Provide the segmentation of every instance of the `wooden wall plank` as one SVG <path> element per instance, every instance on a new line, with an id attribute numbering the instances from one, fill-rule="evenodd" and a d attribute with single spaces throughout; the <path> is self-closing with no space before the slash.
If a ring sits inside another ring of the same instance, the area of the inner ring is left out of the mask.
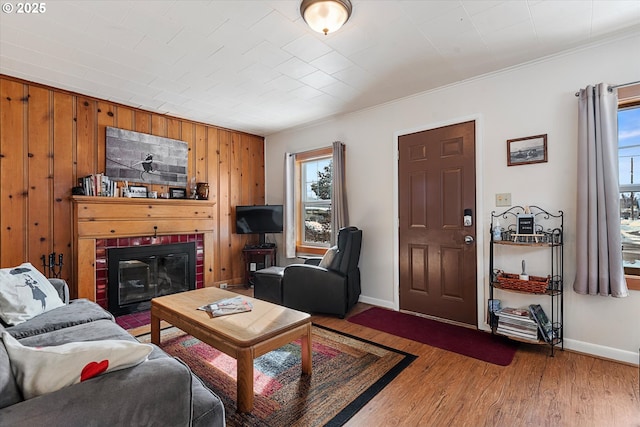
<path id="1" fill-rule="evenodd" d="M 195 174 L 197 182 L 208 182 L 208 177 L 207 166 L 208 162 L 207 139 L 207 135 L 206 126 L 197 124 L 195 127 L 194 160 Z"/>
<path id="2" fill-rule="evenodd" d="M 97 136 L 96 134 L 97 142 L 96 148 L 97 156 L 97 173 L 105 173 L 106 169 L 106 126 L 115 127 L 116 121 L 115 114 L 116 116 L 116 107 L 112 104 L 101 101 L 97 103 Z"/>
<path id="3" fill-rule="evenodd" d="M 53 247 L 52 251 L 63 255 L 63 266 L 60 276 L 64 278 L 71 278 L 72 256 L 72 213 L 69 198 L 71 194 L 71 188 L 78 183 L 74 179 L 73 160 L 74 138 L 74 123 L 72 119 L 74 115 L 74 101 L 71 95 L 57 92 L 53 92 L 53 118 L 54 122 L 53 131 L 53 195 L 54 199 L 53 206 Z M 75 288 L 71 290 L 75 295 Z M 69 281 L 70 288 L 73 282 Z"/>
<path id="4" fill-rule="evenodd" d="M 116 123 L 116 127 L 120 129 L 130 130 L 134 130 L 134 110 L 130 108 L 122 106 L 117 106 Z"/>
<path id="5" fill-rule="evenodd" d="M 171 118 L 167 118 L 167 132 L 166 136 L 173 139 L 182 140 L 182 128 L 180 119 Z"/>
<path id="6" fill-rule="evenodd" d="M 151 118 L 151 134 L 158 136 L 167 137 L 167 117 L 155 114 Z"/>
<path id="7" fill-rule="evenodd" d="M 207 282 L 238 284 L 244 281 L 244 267 L 240 250 L 251 237 L 234 234 L 234 207 L 238 204 L 262 204 L 264 199 L 264 165 L 263 138 L 177 118 L 156 114 L 5 76 L 0 76 L 0 267 L 14 266 L 28 259 L 41 268 L 40 256 L 50 252 L 63 253 L 65 263 L 61 277 L 68 280 L 74 298 L 80 294 L 71 276 L 75 251 L 80 257 L 81 249 L 72 247 L 73 236 L 70 194 L 79 177 L 103 171 L 105 166 L 105 127 L 110 126 L 149 133 L 185 141 L 189 147 L 189 175 L 209 184 L 214 221 L 217 225 L 214 236 L 206 240 L 205 263 L 212 271 L 206 270 Z M 167 191 L 165 186 L 152 186 L 160 192 Z M 80 262 L 91 263 L 92 259 L 83 256 Z M 92 292 L 82 294 L 92 298 Z M 27 96 L 30 92 L 32 97 L 27 103 Z"/>
<path id="8" fill-rule="evenodd" d="M 195 124 L 191 123 L 183 122 L 181 128 L 181 137 L 180 139 L 188 144 L 188 170 L 187 189 L 189 186 L 193 181 L 193 183 L 197 182 L 195 167 L 195 140 L 194 142 L 195 134 Z M 188 189 L 187 194 L 189 195 L 190 191 Z"/>
<path id="9" fill-rule="evenodd" d="M 151 113 L 141 111 L 136 109 L 135 114 L 135 131 L 150 134 L 151 132 Z"/>
<path id="10" fill-rule="evenodd" d="M 219 178 L 217 181 L 218 202 L 216 206 L 218 207 L 218 217 L 219 241 L 217 257 L 217 264 L 219 267 L 219 275 L 216 280 L 223 281 L 229 281 L 234 277 L 233 272 L 231 247 L 232 219 L 231 203 L 230 199 L 231 179 L 230 149 L 231 141 L 231 134 L 227 131 L 222 130 L 218 132 L 219 162 Z"/>
<path id="11" fill-rule="evenodd" d="M 249 151 L 250 147 L 250 143 L 248 139 L 245 135 L 238 135 L 238 160 L 240 163 L 240 180 L 241 198 L 240 200 L 242 205 L 250 205 L 254 204 L 253 189 L 253 172 L 251 169 L 251 159 Z"/>
<path id="12" fill-rule="evenodd" d="M 230 230 L 231 254 L 240 253 L 246 244 L 257 242 L 256 236 L 245 234 L 240 235 L 235 233 L 235 206 L 246 204 L 243 194 L 242 181 L 242 162 L 241 135 L 236 133 L 231 133 L 230 158 L 230 190 L 229 201 L 232 212 Z M 241 257 L 232 256 L 232 267 L 233 277 L 243 276 L 245 266 Z"/>
<path id="13" fill-rule="evenodd" d="M 220 250 L 219 223 L 219 218 L 218 187 L 217 183 L 219 175 L 219 152 L 218 129 L 211 127 L 207 127 L 207 175 L 206 179 L 209 184 L 209 199 L 215 203 L 213 207 L 213 218 L 216 226 L 212 233 L 213 243 L 213 250 L 209 251 L 211 255 L 210 263 L 213 275 L 212 280 L 218 283 L 220 275 L 219 272 L 220 267 L 218 255 Z"/>
<path id="14" fill-rule="evenodd" d="M 254 199 L 254 204 L 265 204 L 265 169 L 264 160 L 265 156 L 264 149 L 264 140 L 263 138 L 250 135 L 246 135 L 250 141 L 250 147 L 249 154 L 251 157 L 251 170 L 253 171 Z"/>
<path id="15" fill-rule="evenodd" d="M 0 85 L 0 170 L 1 200 L 0 213 L 0 260 L 3 268 L 18 265 L 27 259 L 28 247 L 26 236 L 26 198 L 27 190 L 25 186 L 26 127 L 27 102 L 25 85 L 18 82 L 1 80 Z"/>
<path id="16" fill-rule="evenodd" d="M 78 178 L 93 174 L 98 173 L 97 166 L 97 143 L 96 138 L 97 134 L 96 111 L 96 101 L 85 97 L 77 97 L 76 106 L 76 139 L 77 143 L 76 150 L 77 154 L 76 159 L 76 170 Z"/>
<path id="17" fill-rule="evenodd" d="M 51 129 L 52 111 L 50 99 L 50 91 L 41 87 L 29 86 L 28 105 L 27 169 L 28 178 L 27 218 L 28 226 L 28 261 L 38 268 L 44 273 L 41 261 L 42 256 L 48 257 L 52 250 L 52 230 L 51 223 L 52 205 L 52 146 Z"/>

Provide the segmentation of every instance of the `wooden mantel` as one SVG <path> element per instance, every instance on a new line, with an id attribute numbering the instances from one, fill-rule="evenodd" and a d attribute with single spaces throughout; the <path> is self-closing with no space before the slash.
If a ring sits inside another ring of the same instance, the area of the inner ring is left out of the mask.
<path id="1" fill-rule="evenodd" d="M 204 285 L 213 283 L 214 211 L 214 202 L 188 199 L 159 199 L 108 197 L 74 196 L 72 200 L 73 208 L 73 227 L 74 243 L 73 248 L 74 264 L 72 293 L 75 297 L 96 300 L 96 239 L 142 236 L 157 236 L 181 234 L 204 234 Z"/>

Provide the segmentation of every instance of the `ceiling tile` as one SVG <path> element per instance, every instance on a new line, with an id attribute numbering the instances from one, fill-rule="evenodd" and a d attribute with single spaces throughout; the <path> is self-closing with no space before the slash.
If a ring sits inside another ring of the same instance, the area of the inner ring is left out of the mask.
<path id="1" fill-rule="evenodd" d="M 527 62 L 601 40 L 640 34 L 640 1 L 609 0 L 498 1 L 472 0 L 384 0 L 375 1 L 353 0 L 353 15 L 340 30 L 326 36 L 312 31 L 299 15 L 300 0 L 104 1 L 67 0 L 47 2 L 47 13 L 29 17 L 0 13 L 0 73 L 146 109 L 265 135 L 332 115 L 349 112 Z"/>
<path id="2" fill-rule="evenodd" d="M 420 30 L 429 40 L 437 49 L 443 43 L 447 43 L 450 37 L 455 37 L 459 34 L 464 33 L 477 33 L 471 19 L 462 6 L 448 10 L 443 14 L 437 17 L 419 25 Z"/>
<path id="3" fill-rule="evenodd" d="M 166 17 L 158 14 L 156 8 L 151 6 L 143 7 L 137 2 L 133 2 L 130 14 L 126 16 L 122 22 L 122 26 L 135 29 L 145 34 L 145 38 L 149 38 L 162 43 L 167 43 L 175 37 L 188 23 L 184 22 L 175 23 Z"/>
<path id="4" fill-rule="evenodd" d="M 318 71 L 303 77 L 300 81 L 312 87 L 317 89 L 321 89 L 326 86 L 338 81 L 333 77 L 326 73 L 322 71 L 318 70 Z"/>
<path id="5" fill-rule="evenodd" d="M 481 35 L 497 31 L 510 26 L 524 22 L 529 22 L 531 18 L 527 2 L 521 1 L 505 1 L 487 9 L 479 11 L 471 16 L 474 27 Z"/>
<path id="6" fill-rule="evenodd" d="M 332 51 L 318 58 L 311 62 L 311 66 L 312 65 L 323 71 L 328 74 L 332 74 L 337 72 L 348 68 L 353 66 L 354 64 L 345 57 L 338 53 L 339 52 Z"/>
<path id="7" fill-rule="evenodd" d="M 314 36 L 307 34 L 284 46 L 283 49 L 293 55 L 306 62 L 310 62 L 329 52 L 331 48 L 319 40 Z"/>
<path id="8" fill-rule="evenodd" d="M 255 24 L 250 27 L 250 31 L 257 37 L 263 38 L 278 47 L 285 46 L 305 34 L 300 27 L 277 11 L 273 11 Z"/>
<path id="9" fill-rule="evenodd" d="M 404 1 L 400 2 L 400 6 L 408 18 L 412 20 L 416 24 L 420 24 L 436 20 L 443 16 L 447 15 L 453 10 L 461 8 L 461 2 L 448 0 L 432 1 L 415 1 Z M 485 2 L 473 2 L 478 4 Z"/>
<path id="10" fill-rule="evenodd" d="M 261 43 L 264 39 L 249 31 L 243 27 L 238 25 L 231 21 L 227 21 L 208 37 L 216 43 L 220 44 L 238 54 L 242 54 Z"/>
<path id="11" fill-rule="evenodd" d="M 288 53 L 270 43 L 270 42 L 265 41 L 246 52 L 244 55 L 252 60 L 260 63 L 270 68 L 275 68 L 292 58 L 291 54 Z"/>
<path id="12" fill-rule="evenodd" d="M 296 57 L 291 57 L 290 59 L 276 67 L 276 70 L 289 77 L 294 79 L 298 79 L 314 72 L 318 69 L 311 65 L 306 62 L 302 61 Z"/>

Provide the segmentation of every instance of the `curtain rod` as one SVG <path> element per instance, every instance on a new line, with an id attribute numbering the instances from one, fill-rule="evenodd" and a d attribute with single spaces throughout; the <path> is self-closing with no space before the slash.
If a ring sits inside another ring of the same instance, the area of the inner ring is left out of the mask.
<path id="1" fill-rule="evenodd" d="M 625 87 L 637 84 L 640 84 L 640 81 L 633 81 L 635 82 L 630 82 L 622 84 L 614 85 L 612 85 L 608 87 L 608 91 L 610 92 L 614 89 L 622 87 Z M 575 95 L 577 97 L 579 96 L 580 92 L 576 92 Z"/>

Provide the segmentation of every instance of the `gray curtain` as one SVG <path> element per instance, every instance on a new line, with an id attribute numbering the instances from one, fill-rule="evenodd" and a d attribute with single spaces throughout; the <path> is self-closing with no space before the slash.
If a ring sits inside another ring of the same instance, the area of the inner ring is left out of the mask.
<path id="1" fill-rule="evenodd" d="M 332 205 L 331 244 L 336 245 L 338 232 L 342 228 L 349 225 L 347 198 L 346 190 L 345 167 L 345 145 L 338 141 L 332 143 L 333 158 L 332 161 L 333 166 L 332 179 Z"/>
<path id="2" fill-rule="evenodd" d="M 616 89 L 610 90 L 607 84 L 601 83 L 594 87 L 590 86 L 579 91 L 578 166 L 577 210 L 576 227 L 576 279 L 573 286 L 575 292 L 581 294 L 627 297 L 628 291 L 623 270 L 620 225 L 618 161 L 617 114 L 618 103 Z"/>
<path id="3" fill-rule="evenodd" d="M 295 212 L 295 169 L 296 155 L 291 153 L 285 153 L 285 193 L 284 216 L 284 234 L 285 258 L 296 258 L 296 235 Z"/>

